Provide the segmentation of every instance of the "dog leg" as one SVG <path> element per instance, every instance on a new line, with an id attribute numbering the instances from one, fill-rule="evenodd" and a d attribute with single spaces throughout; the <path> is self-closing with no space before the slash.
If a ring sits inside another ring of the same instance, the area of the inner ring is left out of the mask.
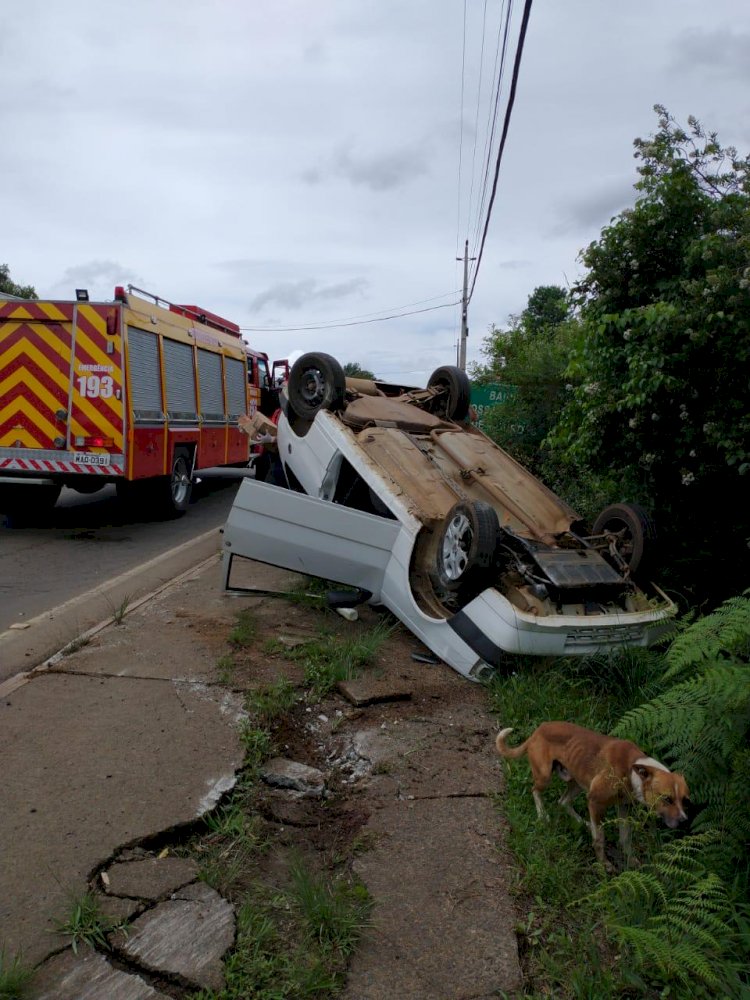
<path id="1" fill-rule="evenodd" d="M 602 824 L 603 817 L 606 810 L 601 808 L 599 803 L 590 799 L 589 804 L 590 826 L 594 851 L 597 859 L 607 870 L 611 870 L 611 864 L 607 861 L 604 851 L 604 830 Z"/>
<path id="2" fill-rule="evenodd" d="M 618 812 L 619 840 L 625 867 L 632 867 L 633 863 L 631 837 L 632 830 L 629 815 L 629 810 L 627 804 L 623 803 L 618 803 Z"/>
<path id="3" fill-rule="evenodd" d="M 572 780 L 559 800 L 559 803 L 570 817 L 579 823 L 585 823 L 584 819 L 579 815 L 572 805 L 573 800 L 584 790 L 576 782 Z"/>
<path id="4" fill-rule="evenodd" d="M 543 803 L 541 792 L 535 788 L 532 789 L 532 793 L 536 808 L 538 818 L 541 820 L 547 820 L 548 816 Z"/>

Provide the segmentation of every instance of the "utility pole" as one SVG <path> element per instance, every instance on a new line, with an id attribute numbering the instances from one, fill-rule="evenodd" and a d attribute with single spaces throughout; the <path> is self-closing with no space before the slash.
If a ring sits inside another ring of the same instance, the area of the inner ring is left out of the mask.
<path id="1" fill-rule="evenodd" d="M 468 253 L 468 239 L 465 242 L 465 250 L 463 258 L 455 258 L 459 261 L 463 259 L 464 265 L 463 291 L 462 298 L 461 331 L 458 354 L 458 367 L 465 372 L 466 368 L 466 342 L 468 338 L 468 266 L 469 260 L 473 261 L 477 258 L 469 258 Z"/>

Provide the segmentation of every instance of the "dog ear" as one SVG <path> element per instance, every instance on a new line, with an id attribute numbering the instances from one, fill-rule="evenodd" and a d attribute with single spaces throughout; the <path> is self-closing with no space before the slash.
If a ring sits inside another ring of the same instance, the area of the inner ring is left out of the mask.
<path id="1" fill-rule="evenodd" d="M 633 766 L 633 769 L 636 773 L 640 779 L 645 780 L 651 778 L 651 773 L 649 768 L 637 764 Z"/>

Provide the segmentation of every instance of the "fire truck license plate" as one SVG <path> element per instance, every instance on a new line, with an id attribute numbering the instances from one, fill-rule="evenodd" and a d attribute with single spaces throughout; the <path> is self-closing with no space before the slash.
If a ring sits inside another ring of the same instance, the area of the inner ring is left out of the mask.
<path id="1" fill-rule="evenodd" d="M 79 464 L 104 465 L 110 465 L 109 455 L 103 454 L 74 453 L 74 461 Z"/>

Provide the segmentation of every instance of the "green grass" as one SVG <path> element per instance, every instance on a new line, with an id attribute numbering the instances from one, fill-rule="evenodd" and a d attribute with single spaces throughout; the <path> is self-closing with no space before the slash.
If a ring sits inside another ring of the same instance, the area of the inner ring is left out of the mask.
<path id="1" fill-rule="evenodd" d="M 332 582 L 315 577 L 305 577 L 289 591 L 282 595 L 287 600 L 295 604 L 314 608 L 325 611 L 329 611 L 326 599 L 328 592 L 334 590 L 348 589 Z"/>
<path id="2" fill-rule="evenodd" d="M 67 919 L 57 924 L 55 928 L 57 932 L 69 938 L 74 953 L 77 953 L 78 947 L 83 944 L 105 950 L 109 950 L 108 934 L 122 926 L 121 922 L 113 919 L 102 913 L 98 899 L 91 891 L 71 899 L 70 911 Z"/>
<path id="3" fill-rule="evenodd" d="M 229 637 L 229 641 L 231 645 L 237 648 L 246 648 L 254 645 L 256 641 L 258 632 L 257 623 L 253 614 L 250 610 L 243 610 L 237 615 L 236 624 L 230 633 Z"/>
<path id="4" fill-rule="evenodd" d="M 319 700 L 332 691 L 340 681 L 349 680 L 359 675 L 364 667 L 371 664 L 382 647 L 393 632 L 395 627 L 392 623 L 380 622 L 372 628 L 357 631 L 350 635 L 340 636 L 327 631 L 320 632 L 319 636 L 289 651 L 288 658 L 302 663 L 304 670 L 304 683 L 313 699 Z"/>
<path id="5" fill-rule="evenodd" d="M 191 853 L 199 861 L 199 878 L 226 897 L 233 898 L 247 883 L 254 873 L 257 857 L 267 850 L 269 842 L 264 832 L 262 820 L 251 812 L 248 801 L 241 794 L 228 805 L 221 807 L 206 818 L 206 831 L 191 844 Z"/>
<path id="6" fill-rule="evenodd" d="M 601 927 L 601 909 L 592 898 L 604 879 L 600 866 L 596 866 L 588 827 L 576 824 L 557 804 L 565 784 L 555 777 L 544 795 L 550 821 L 539 822 L 531 794 L 531 774 L 526 758 L 503 762 L 507 790 L 498 803 L 509 823 L 508 843 L 521 866 L 514 890 L 529 913 L 517 929 L 529 998 L 554 996 L 560 1000 L 611 1000 L 622 997 L 672 997 L 678 994 L 640 991 L 623 960 Z M 558 661 L 519 658 L 509 664 L 507 674 L 494 678 L 487 687 L 490 707 L 500 726 L 513 726 L 510 743 L 521 742 L 543 721 L 564 720 L 607 733 L 624 712 L 656 690 L 664 666 L 658 654 L 628 650 L 617 657 Z M 644 817 L 639 829 L 634 829 L 634 849 L 641 856 L 655 850 L 665 835 Z M 604 825 L 608 841 L 616 840 L 615 812 Z M 575 806 L 586 817 L 585 799 L 581 796 Z"/>
<path id="7" fill-rule="evenodd" d="M 29 985 L 33 974 L 33 970 L 25 966 L 17 955 L 9 959 L 4 949 L 0 949 L 0 1000 L 25 1000 L 29 995 Z"/>
<path id="8" fill-rule="evenodd" d="M 132 602 L 130 595 L 125 595 L 119 605 L 109 604 L 113 623 L 117 626 L 121 625 L 127 612 L 128 608 Z"/>
<path id="9" fill-rule="evenodd" d="M 360 884 L 309 870 L 298 857 L 291 864 L 291 887 L 287 889 L 256 883 L 246 894 L 237 911 L 237 938 L 235 947 L 224 963 L 225 988 L 218 992 L 205 990 L 193 995 L 192 1000 L 279 1000 L 306 997 L 321 1000 L 337 996 L 344 986 L 347 958 L 354 949 L 369 918 L 370 902 L 367 892 Z"/>
<path id="10" fill-rule="evenodd" d="M 294 685 L 284 678 L 280 678 L 276 683 L 264 686 L 248 694 L 246 698 L 246 709 L 262 724 L 267 725 L 287 714 L 294 706 L 297 700 L 297 694 Z"/>
<path id="11" fill-rule="evenodd" d="M 310 870 L 301 859 L 297 857 L 292 864 L 292 896 L 300 912 L 308 934 L 319 944 L 325 948 L 333 948 L 345 958 L 352 953 L 368 920 L 371 902 L 368 892 L 361 882 L 349 883 L 342 879 L 332 881 Z"/>
<path id="12" fill-rule="evenodd" d="M 254 781 L 257 777 L 257 772 L 264 762 L 273 753 L 273 743 L 270 733 L 265 729 L 246 722 L 240 731 L 240 738 L 245 751 L 243 777 Z"/>
<path id="13" fill-rule="evenodd" d="M 216 665 L 218 679 L 220 683 L 229 686 L 231 685 L 234 679 L 234 672 L 236 667 L 232 655 L 224 655 L 217 660 Z"/>

